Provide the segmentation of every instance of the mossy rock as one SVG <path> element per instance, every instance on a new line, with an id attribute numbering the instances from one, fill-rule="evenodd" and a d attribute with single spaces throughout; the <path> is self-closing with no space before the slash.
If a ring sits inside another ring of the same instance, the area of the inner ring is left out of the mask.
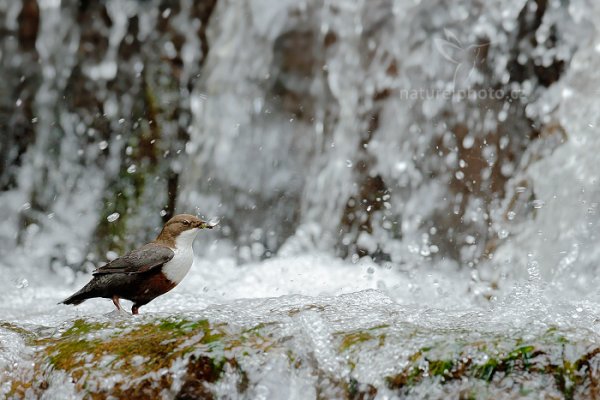
<path id="1" fill-rule="evenodd" d="M 224 325 L 212 325 L 205 319 L 193 320 L 168 318 L 134 324 L 126 320 L 118 322 L 99 322 L 80 319 L 74 321 L 60 333 L 49 336 L 37 336 L 29 342 L 38 350 L 34 358 L 35 381 L 31 382 L 15 379 L 8 397 L 18 398 L 41 394 L 48 387 L 47 380 L 54 371 L 64 371 L 74 384 L 77 390 L 90 398 L 105 398 L 109 396 L 132 399 L 157 397 L 174 383 L 173 374 L 167 373 L 177 360 L 187 365 L 187 370 L 178 386 L 188 396 L 197 395 L 204 398 L 210 394 L 200 382 L 213 382 L 217 380 L 226 364 L 236 365 L 235 360 L 225 358 L 223 351 L 229 346 Z M 112 378 L 115 384 L 108 388 L 100 382 Z"/>
<path id="2" fill-rule="evenodd" d="M 25 327 L 0 321 L 0 329 L 19 335 L 32 351 L 30 362 L 13 371 L 0 371 L 0 389 L 7 387 L 1 377 L 10 377 L 9 390 L 3 389 L 7 398 L 38 398 L 58 384 L 71 385 L 73 393 L 84 398 L 99 399 L 110 397 L 134 399 L 163 398 L 189 399 L 219 397 L 218 386 L 240 396 L 253 397 L 261 367 L 270 368 L 272 360 L 286 360 L 287 367 L 278 366 L 277 373 L 303 376 L 314 381 L 316 398 L 373 399 L 379 392 L 406 397 L 422 397 L 426 392 L 432 397 L 490 398 L 502 393 L 515 396 L 533 396 L 540 391 L 561 398 L 588 398 L 598 395 L 599 381 L 600 349 L 593 340 L 575 339 L 553 328 L 537 335 L 502 334 L 423 328 L 403 323 L 380 324 L 330 332 L 324 349 L 316 341 L 315 333 L 303 332 L 302 312 L 309 313 L 313 317 L 326 308 L 305 307 L 306 311 L 268 316 L 254 324 L 216 321 L 204 316 L 188 315 L 167 317 L 149 315 L 118 320 L 92 319 L 76 319 L 56 328 L 38 328 L 33 331 Z M 299 324 L 289 322 L 299 317 Z M 415 349 L 415 343 L 426 344 Z"/>
<path id="3" fill-rule="evenodd" d="M 551 389 L 565 399 L 593 397 L 600 395 L 599 384 L 600 376 L 592 362 L 600 353 L 600 349 L 592 343 L 573 343 L 557 333 L 556 329 L 551 328 L 543 335 L 527 341 L 508 337 L 494 336 L 475 342 L 440 343 L 420 349 L 409 357 L 409 363 L 400 373 L 386 377 L 387 387 L 404 395 L 409 395 L 416 386 L 435 383 L 443 385 L 452 385 L 461 382 L 470 382 L 470 386 L 488 388 L 493 387 L 500 388 L 513 381 L 513 385 L 534 382 L 536 386 L 544 381 L 552 383 Z M 519 396 L 533 394 L 527 390 L 520 390 Z M 487 397 L 475 391 L 471 394 L 476 398 Z M 439 357 L 441 347 L 447 354 L 443 357 Z M 538 386 L 537 390 L 546 389 Z M 544 380 L 540 377 L 550 378 Z"/>

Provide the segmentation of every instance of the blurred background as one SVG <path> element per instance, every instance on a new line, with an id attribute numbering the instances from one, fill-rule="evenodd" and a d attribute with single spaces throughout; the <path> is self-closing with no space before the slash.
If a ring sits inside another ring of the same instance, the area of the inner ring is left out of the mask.
<path id="1" fill-rule="evenodd" d="M 580 289 L 597 287 L 598 213 L 600 55 L 599 4 L 591 0 L 437 1 L 373 0 L 258 0 L 148 1 L 0 0 L 0 268 L 71 269 L 83 271 L 155 237 L 160 226 L 176 212 L 189 212 L 221 220 L 221 230 L 198 240 L 196 254 L 202 257 L 234 257 L 240 264 L 272 258 L 322 252 L 357 264 L 363 258 L 400 273 L 420 269 L 463 271 L 485 297 L 514 277 L 539 277 Z"/>

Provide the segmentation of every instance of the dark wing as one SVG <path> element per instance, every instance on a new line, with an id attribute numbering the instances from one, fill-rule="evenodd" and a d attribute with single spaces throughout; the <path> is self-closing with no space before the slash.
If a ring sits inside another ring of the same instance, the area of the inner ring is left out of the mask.
<path id="1" fill-rule="evenodd" d="M 168 247 L 156 244 L 148 244 L 144 246 L 116 259 L 97 269 L 93 273 L 93 275 L 112 274 L 116 273 L 133 274 L 143 273 L 163 265 L 174 257 L 174 252 Z"/>

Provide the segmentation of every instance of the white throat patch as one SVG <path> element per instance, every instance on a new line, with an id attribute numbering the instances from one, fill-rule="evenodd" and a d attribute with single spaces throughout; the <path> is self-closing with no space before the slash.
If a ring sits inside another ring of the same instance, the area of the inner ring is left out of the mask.
<path id="1" fill-rule="evenodd" d="M 193 249 L 192 245 L 197 233 L 200 229 L 195 228 L 182 232 L 177 238 L 175 248 L 172 248 L 175 256 L 163 266 L 162 270 L 168 280 L 176 284 L 180 283 L 189 271 L 193 262 Z"/>

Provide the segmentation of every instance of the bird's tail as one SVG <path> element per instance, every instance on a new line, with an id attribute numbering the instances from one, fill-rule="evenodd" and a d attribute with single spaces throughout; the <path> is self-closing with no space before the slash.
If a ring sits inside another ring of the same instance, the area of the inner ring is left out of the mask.
<path id="1" fill-rule="evenodd" d="M 82 303 L 86 300 L 92 297 L 90 292 L 85 286 L 84 288 L 67 298 L 59 303 L 60 304 L 67 304 L 78 305 Z"/>

